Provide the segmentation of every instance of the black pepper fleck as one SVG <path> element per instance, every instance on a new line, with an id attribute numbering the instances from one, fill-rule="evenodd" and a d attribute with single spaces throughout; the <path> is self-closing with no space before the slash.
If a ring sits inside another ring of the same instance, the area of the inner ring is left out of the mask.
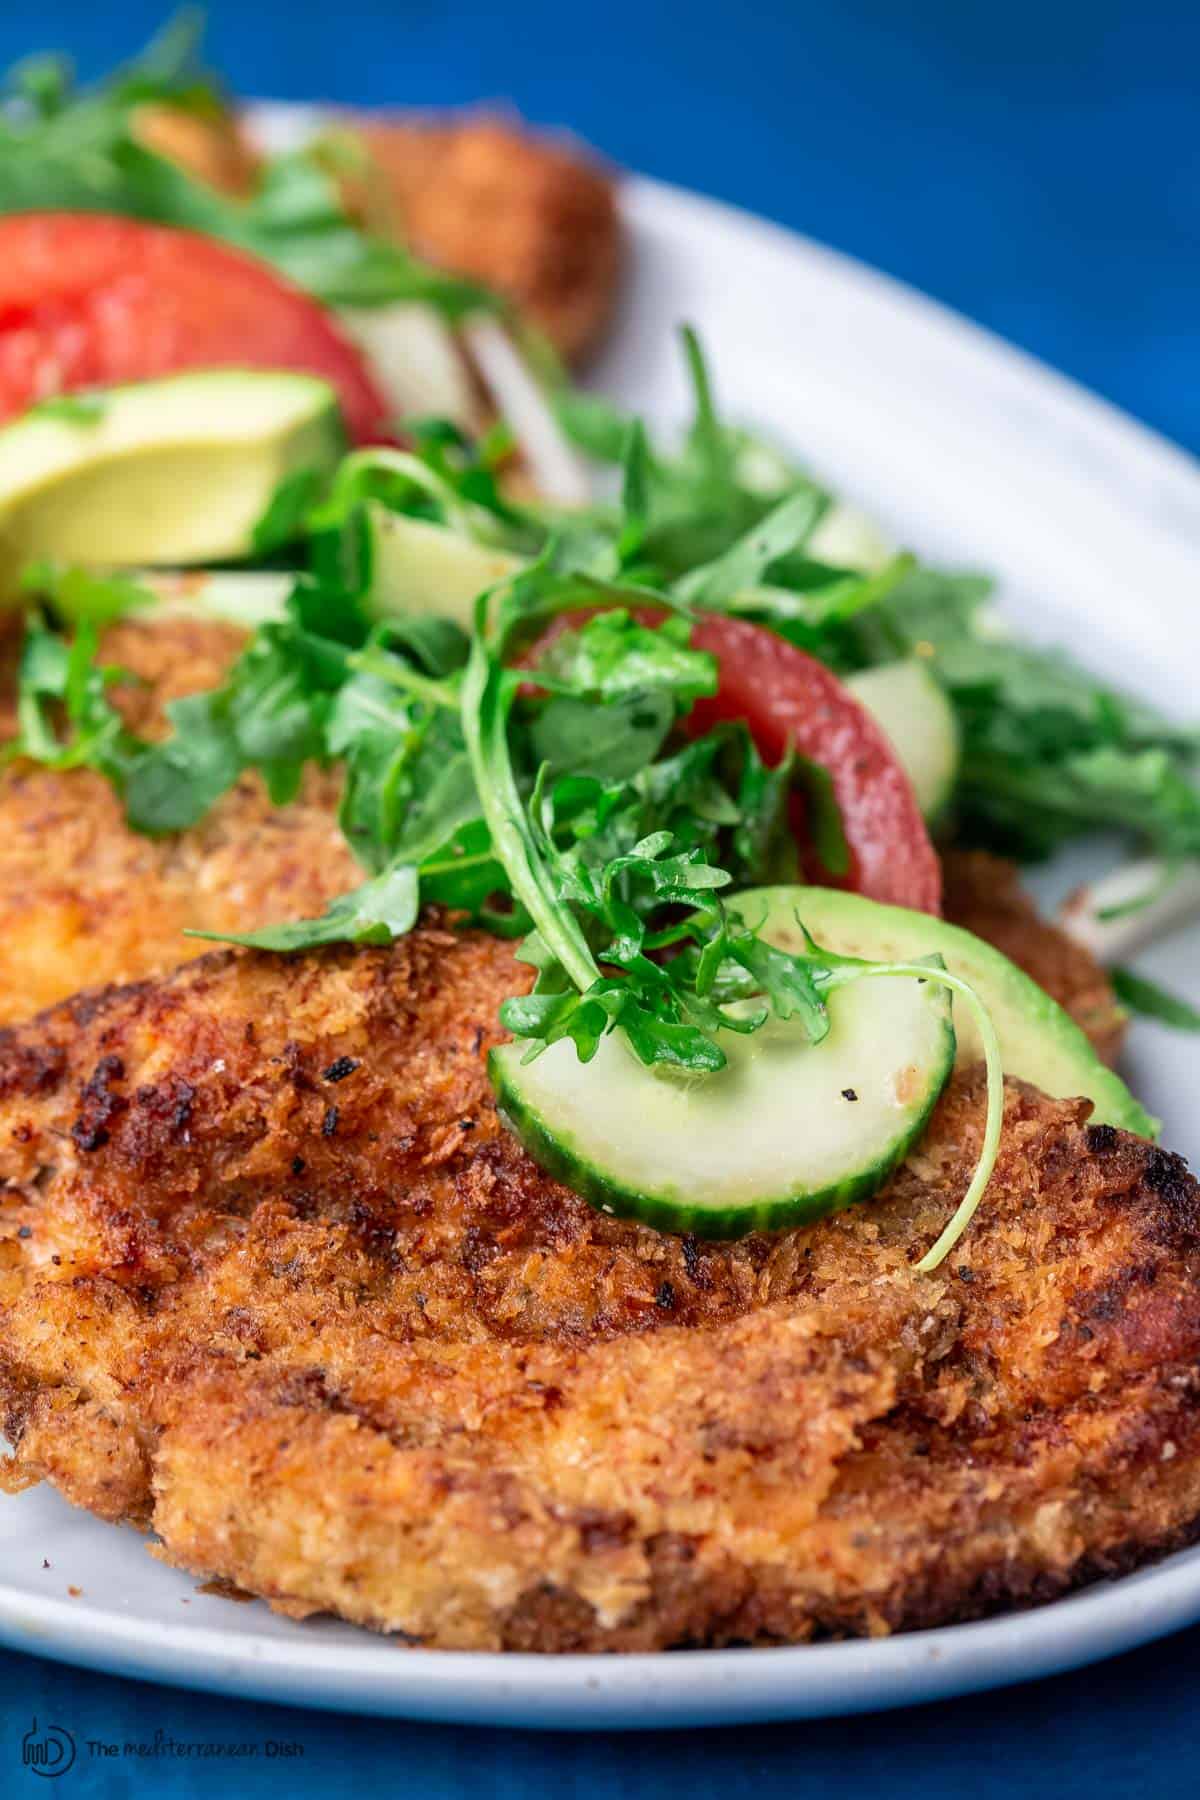
<path id="1" fill-rule="evenodd" d="M 973 1281 L 974 1277 L 973 1271 L 968 1265 L 960 1265 L 956 1272 L 959 1279 L 965 1283 L 969 1283 Z"/>
<path id="2" fill-rule="evenodd" d="M 291 1171 L 293 1175 L 299 1177 L 305 1172 L 306 1164 L 303 1157 L 297 1155 L 292 1158 Z"/>
<path id="3" fill-rule="evenodd" d="M 337 1083 L 343 1080 L 356 1071 L 360 1065 L 358 1060 L 344 1055 L 335 1059 L 323 1072 L 323 1079 L 330 1083 Z"/>
<path id="4" fill-rule="evenodd" d="M 17 1237 L 23 1240 L 30 1239 L 33 1235 L 33 1230 L 31 1226 L 23 1225 L 18 1228 Z"/>
<path id="5" fill-rule="evenodd" d="M 321 1135 L 328 1138 L 337 1132 L 339 1118 L 339 1108 L 335 1105 L 330 1105 L 324 1115 L 321 1127 Z"/>
<path id="6" fill-rule="evenodd" d="M 671 1281 L 664 1281 L 658 1289 L 656 1297 L 656 1305 L 663 1310 L 672 1310 L 675 1304 L 675 1291 Z"/>
<path id="7" fill-rule="evenodd" d="M 848 1087 L 841 1090 L 843 1098 L 851 1102 L 856 1102 L 858 1099 L 858 1095 L 855 1089 Z"/>

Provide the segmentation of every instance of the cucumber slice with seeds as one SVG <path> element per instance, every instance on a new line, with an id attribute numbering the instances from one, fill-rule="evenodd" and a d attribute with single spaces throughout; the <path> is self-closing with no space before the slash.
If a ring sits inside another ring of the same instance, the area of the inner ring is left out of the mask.
<path id="1" fill-rule="evenodd" d="M 593 1061 L 581 1065 L 569 1040 L 554 1044 L 531 1063 L 522 1063 L 523 1045 L 506 1045 L 492 1052 L 490 1070 L 503 1115 L 538 1163 L 601 1210 L 636 1218 L 664 1230 L 720 1239 L 803 1224 L 870 1196 L 918 1138 L 955 1061 L 955 1036 L 946 988 L 910 977 L 867 974 L 830 993 L 828 1037 L 814 1046 L 795 1022 L 770 1021 L 753 1035 L 722 1037 L 728 1067 L 700 1078 L 644 1067 L 618 1032 L 604 1038 Z"/>
<path id="2" fill-rule="evenodd" d="M 956 781 L 960 756 L 960 745 L 957 718 L 947 695 L 922 658 L 913 657 L 850 675 L 845 684 L 884 730 L 910 780 L 925 820 L 934 821 L 946 809 Z"/>

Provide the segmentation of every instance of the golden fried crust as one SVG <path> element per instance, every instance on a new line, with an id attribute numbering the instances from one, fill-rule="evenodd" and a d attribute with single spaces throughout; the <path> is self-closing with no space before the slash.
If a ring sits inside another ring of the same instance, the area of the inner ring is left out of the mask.
<path id="1" fill-rule="evenodd" d="M 500 999 L 529 978 L 502 943 L 429 923 L 389 950 L 331 951 L 290 960 L 219 952 L 155 982 L 79 998 L 0 1037 L 0 1420 L 17 1449 L 9 1484 L 44 1478 L 99 1514 L 154 1525 L 167 1560 L 238 1583 L 294 1615 L 323 1609 L 433 1645 L 551 1650 L 784 1641 L 945 1621 L 1047 1596 L 1190 1537 L 1200 1514 L 1199 1350 L 1200 1193 L 1178 1158 L 1086 1118 L 1088 1107 L 1009 1084 L 1002 1156 L 972 1231 L 934 1278 L 912 1268 L 961 1195 L 978 1147 L 984 1103 L 977 1073 L 955 1079 L 919 1149 L 878 1200 L 804 1231 L 713 1246 L 605 1218 L 539 1172 L 498 1121 L 484 1068 Z"/>
<path id="2" fill-rule="evenodd" d="M 370 156 L 377 180 L 368 197 L 377 212 L 382 188 L 384 221 L 419 253 L 441 267 L 479 281 L 511 299 L 569 360 L 577 360 L 598 338 L 613 311 L 621 265 L 621 239 L 614 182 L 607 172 L 572 142 L 535 134 L 512 118 L 475 114 L 444 122 L 407 116 L 359 120 L 354 126 Z"/>
<path id="3" fill-rule="evenodd" d="M 943 909 L 947 919 L 987 940 L 1027 972 L 1076 1020 L 1106 1062 L 1116 1064 L 1127 1027 L 1127 1016 L 1118 1004 L 1105 971 L 1090 954 L 1052 924 L 1041 919 L 1013 864 L 985 852 L 951 852 L 943 858 Z"/>
<path id="4" fill-rule="evenodd" d="M 134 118 L 134 134 L 145 147 L 177 164 L 194 178 L 236 198 L 247 198 L 253 190 L 258 170 L 258 158 L 233 113 L 223 110 L 202 113 L 167 104 L 147 103 L 137 108 Z"/>
<path id="5" fill-rule="evenodd" d="M 245 775 L 194 830 L 153 839 L 128 828 L 119 799 L 105 778 L 87 769 L 53 771 L 21 760 L 0 772 L 0 1023 L 24 1017 L 82 987 L 126 980 L 170 969 L 207 948 L 184 930 L 244 931 L 285 918 L 319 915 L 332 897 L 355 886 L 363 877 L 334 819 L 340 778 L 335 771 L 310 770 L 294 803 L 276 809 L 257 775 Z M 104 661 L 136 676 L 113 692 L 131 730 L 156 738 L 168 728 L 163 708 L 173 699 L 217 684 L 243 639 L 234 629 L 189 618 L 147 622 L 135 618 L 107 632 L 100 651 Z M 7 716 L 0 715 L 0 733 L 10 734 L 14 724 L 10 684 L 5 684 Z"/>

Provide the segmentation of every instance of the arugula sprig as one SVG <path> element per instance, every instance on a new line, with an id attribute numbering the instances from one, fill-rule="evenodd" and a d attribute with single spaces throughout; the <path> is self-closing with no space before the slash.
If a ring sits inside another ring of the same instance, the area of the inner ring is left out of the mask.
<path id="1" fill-rule="evenodd" d="M 515 713 L 525 676 L 508 665 L 514 644 L 551 608 L 578 603 L 576 582 L 556 575 L 549 561 L 511 583 L 493 607 L 493 596 L 481 596 L 461 693 L 462 725 L 482 810 L 497 858 L 506 870 L 513 894 L 534 927 L 519 953 L 538 970 L 532 994 L 505 1003 L 501 1020 L 538 1055 L 551 1043 L 569 1037 L 582 1061 L 590 1060 L 606 1032 L 621 1029 L 640 1060 L 705 1074 L 725 1066 L 719 1032 L 757 1030 L 768 1017 L 800 1014 L 814 1042 L 829 1028 L 807 960 L 764 951 L 747 928 L 726 918 L 718 897 L 734 874 L 710 861 L 708 844 L 682 842 L 666 827 L 620 842 L 665 795 L 633 776 L 625 783 L 539 763 L 531 790 L 522 785 L 512 743 Z M 633 680 L 685 707 L 712 683 L 714 673 L 671 625 L 649 630 L 621 613 L 591 622 L 550 664 L 549 676 L 565 687 L 569 679 L 619 704 Z M 727 962 L 753 973 L 763 998 L 747 1010 L 726 1010 L 711 996 Z M 626 657 L 614 655 L 613 635 L 624 634 Z M 655 959 L 669 939 L 677 954 Z"/>

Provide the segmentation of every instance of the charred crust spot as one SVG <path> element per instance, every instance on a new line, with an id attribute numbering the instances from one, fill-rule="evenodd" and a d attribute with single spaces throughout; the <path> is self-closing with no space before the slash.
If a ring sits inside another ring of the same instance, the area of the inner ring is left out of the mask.
<path id="1" fill-rule="evenodd" d="M 1142 1171 L 1143 1184 L 1158 1198 L 1157 1216 L 1151 1228 L 1152 1234 L 1158 1241 L 1169 1246 L 1180 1246 L 1195 1239 L 1200 1229 L 1200 1192 L 1182 1157 L 1153 1147 L 1147 1152 Z"/>
<path id="2" fill-rule="evenodd" d="M 125 1097 L 112 1091 L 112 1083 L 123 1079 L 125 1071 L 123 1060 L 118 1055 L 108 1054 L 101 1057 L 81 1093 L 81 1110 L 71 1129 L 71 1136 L 78 1149 L 84 1152 L 91 1152 L 103 1146 L 109 1139 L 111 1123 L 129 1105 Z"/>
<path id="3" fill-rule="evenodd" d="M 1085 1143 L 1089 1152 L 1098 1155 L 1108 1154 L 1117 1147 L 1118 1135 L 1116 1128 L 1109 1124 L 1092 1124 L 1085 1129 Z"/>
<path id="4" fill-rule="evenodd" d="M 581 1545 L 586 1554 L 593 1554 L 624 1547 L 632 1538 L 635 1521 L 629 1512 L 606 1512 L 597 1508 L 581 1508 L 576 1516 Z"/>
<path id="5" fill-rule="evenodd" d="M 1148 1156 L 1143 1176 L 1146 1183 L 1171 1207 L 1192 1208 L 1195 1203 L 1195 1188 L 1184 1159 L 1178 1155 L 1155 1148 Z"/>
<path id="6" fill-rule="evenodd" d="M 46 1043 L 23 1043 L 18 1041 L 15 1033 L 10 1029 L 0 1032 L 0 1099 L 16 1094 L 31 1096 L 51 1090 L 61 1079 L 66 1066 L 66 1053 L 60 1046 Z"/>
<path id="7" fill-rule="evenodd" d="M 472 1274 L 476 1274 L 496 1257 L 499 1248 L 491 1234 L 479 1226 L 471 1225 L 465 1231 L 461 1258 L 463 1266 Z"/>
<path id="8" fill-rule="evenodd" d="M 191 1122 L 196 1091 L 192 1084 L 179 1075 L 171 1074 L 156 1086 L 149 1085 L 139 1088 L 135 1095 L 136 1104 L 148 1123 L 162 1127 L 170 1137 L 183 1136 Z"/>
<path id="9" fill-rule="evenodd" d="M 345 1079 L 356 1071 L 360 1065 L 358 1060 L 346 1055 L 340 1055 L 323 1070 L 322 1079 L 328 1083 L 338 1083 Z"/>

